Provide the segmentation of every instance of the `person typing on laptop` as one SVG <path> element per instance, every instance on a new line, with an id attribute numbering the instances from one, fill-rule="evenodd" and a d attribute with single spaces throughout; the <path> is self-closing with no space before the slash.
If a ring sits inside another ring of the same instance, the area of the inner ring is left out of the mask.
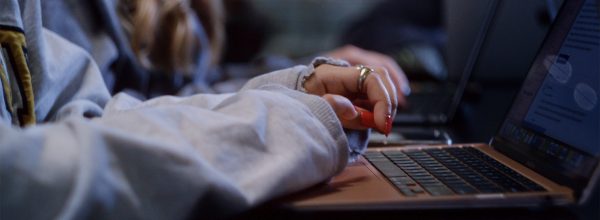
<path id="1" fill-rule="evenodd" d="M 350 158 L 364 149 L 369 127 L 389 134 L 396 107 L 402 104 L 402 97 L 396 94 L 400 83 L 381 68 L 353 67 L 342 61 L 319 57 L 310 65 L 281 70 L 251 79 L 239 93 L 211 95 L 200 94 L 184 98 L 161 96 L 144 102 L 124 93 L 111 97 L 97 65 L 89 54 L 64 38 L 43 27 L 39 0 L 2 0 L 0 10 L 0 100 L 0 212 L 3 218 L 11 219 L 84 218 L 141 219 L 149 218 L 172 219 L 189 217 L 194 214 L 207 217 L 233 214 L 270 199 L 326 180 L 343 169 Z M 165 1 L 163 8 L 187 6 L 185 1 Z M 98 7 L 114 8 L 114 1 L 98 1 Z M 199 28 L 199 24 L 185 17 L 184 24 Z M 369 114 L 368 109 L 373 109 L 373 119 L 362 117 Z M 185 45 L 197 49 L 205 45 Z"/>

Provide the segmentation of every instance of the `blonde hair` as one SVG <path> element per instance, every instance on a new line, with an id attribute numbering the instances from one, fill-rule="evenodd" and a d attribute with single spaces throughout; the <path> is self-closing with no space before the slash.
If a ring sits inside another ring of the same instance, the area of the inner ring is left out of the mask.
<path id="1" fill-rule="evenodd" d="M 194 73 L 197 67 L 200 54 L 204 47 L 209 47 L 211 52 L 211 64 L 218 63 L 221 53 L 224 36 L 224 13 L 223 6 L 220 0 L 119 0 L 119 13 L 123 27 L 128 35 L 132 50 L 141 64 L 148 69 L 160 70 L 169 73 L 181 73 L 187 75 Z M 198 23 L 199 18 L 207 37 L 210 45 L 202 45 L 201 34 Z"/>

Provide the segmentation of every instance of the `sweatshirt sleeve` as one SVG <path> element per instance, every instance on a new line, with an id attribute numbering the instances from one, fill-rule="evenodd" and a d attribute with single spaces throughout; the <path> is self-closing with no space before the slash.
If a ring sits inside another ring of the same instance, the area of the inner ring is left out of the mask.
<path id="1" fill-rule="evenodd" d="M 305 91 L 303 87 L 303 81 L 307 78 L 314 73 L 314 69 L 318 66 L 323 64 L 327 64 L 339 66 L 350 66 L 350 64 L 343 60 L 335 59 L 327 57 L 317 57 L 308 65 L 299 65 L 291 68 L 279 70 L 268 73 L 255 77 L 247 82 L 242 88 L 241 90 L 251 89 L 259 87 L 266 84 L 278 84 L 286 87 L 290 89 L 301 91 Z"/>
<path id="2" fill-rule="evenodd" d="M 63 39 L 34 25 L 38 0 L 2 1 L 14 7 L 16 13 L 23 7 L 23 17 L 33 18 L 16 25 L 23 28 L 27 39 L 33 87 L 37 88 L 35 108 L 39 120 L 37 125 L 21 128 L 0 122 L 0 213 L 2 219 L 73 219 L 88 218 L 111 219 L 180 219 L 193 215 L 211 218 L 239 212 L 272 198 L 296 191 L 325 180 L 342 170 L 347 162 L 350 136 L 346 135 L 329 105 L 320 98 L 294 90 L 294 81 L 280 76 L 299 77 L 298 69 L 283 70 L 270 76 L 281 79 L 278 84 L 265 78 L 257 79 L 255 84 L 235 94 L 199 95 L 183 98 L 166 96 L 143 102 L 124 94 L 110 98 L 94 63 Z M 6 18 L 14 18 L 2 12 L 0 21 L 3 25 Z M 13 7 L 0 7 L 0 11 L 13 10 Z M 1 108 L 6 109 L 2 101 Z"/>
<path id="3" fill-rule="evenodd" d="M 242 87 L 241 91 L 257 88 L 266 85 L 280 85 L 285 87 L 291 89 L 303 92 L 306 92 L 303 86 L 304 80 L 314 73 L 315 68 L 322 64 L 326 64 L 338 66 L 350 66 L 350 64 L 343 60 L 326 57 L 315 57 L 309 65 L 300 65 L 290 68 L 275 71 L 255 77 L 250 80 Z M 349 162 L 353 162 L 363 153 L 364 153 L 367 147 L 370 134 L 370 130 L 361 130 L 345 129 L 345 133 L 348 139 L 349 145 Z"/>
<path id="4" fill-rule="evenodd" d="M 220 216 L 238 212 L 267 200 L 323 181 L 342 170 L 346 163 L 348 152 L 347 139 L 328 104 L 319 98 L 288 89 L 278 85 L 268 85 L 234 94 L 210 95 L 198 95 L 186 98 L 164 97 L 142 102 L 124 94 L 117 95 L 108 104 L 103 117 L 90 120 L 79 117 L 71 117 L 56 123 L 30 127 L 23 130 L 0 126 L 0 202 L 3 218 L 11 219 L 84 218 L 145 219 L 149 218 L 168 219 L 189 217 L 190 212 L 200 216 Z"/>

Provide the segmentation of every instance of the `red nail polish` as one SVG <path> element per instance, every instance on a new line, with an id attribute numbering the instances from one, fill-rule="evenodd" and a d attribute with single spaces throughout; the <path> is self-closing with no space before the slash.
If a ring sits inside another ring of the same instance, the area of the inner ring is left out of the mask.
<path id="1" fill-rule="evenodd" d="M 392 127 L 392 119 L 391 115 L 387 114 L 389 115 L 386 115 L 385 130 L 385 135 L 388 136 L 391 131 Z"/>
<path id="2" fill-rule="evenodd" d="M 361 124 L 366 127 L 372 128 L 376 128 L 376 126 L 374 120 L 374 116 L 372 112 L 366 111 L 359 111 L 361 119 Z"/>

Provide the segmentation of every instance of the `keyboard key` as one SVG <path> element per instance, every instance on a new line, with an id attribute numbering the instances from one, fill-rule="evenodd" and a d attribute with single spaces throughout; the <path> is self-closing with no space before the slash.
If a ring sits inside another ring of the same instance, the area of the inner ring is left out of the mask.
<path id="1" fill-rule="evenodd" d="M 409 188 L 407 188 L 399 187 L 399 190 L 403 195 L 408 196 L 416 196 L 416 193 L 412 190 Z"/>
<path id="2" fill-rule="evenodd" d="M 411 190 L 415 193 L 424 193 L 425 192 L 422 188 L 414 187 L 416 188 L 411 188 Z"/>
<path id="3" fill-rule="evenodd" d="M 425 191 L 426 189 L 431 195 L 435 196 L 452 195 L 454 194 L 451 190 L 444 186 L 434 186 L 430 187 L 425 187 Z"/>
<path id="4" fill-rule="evenodd" d="M 389 177 L 401 177 L 406 176 L 406 173 L 405 173 L 399 168 L 391 162 L 389 161 L 372 161 L 371 163 L 386 176 Z"/>
<path id="5" fill-rule="evenodd" d="M 416 183 L 409 177 L 391 177 L 390 180 L 394 183 L 405 185 L 415 185 Z"/>

